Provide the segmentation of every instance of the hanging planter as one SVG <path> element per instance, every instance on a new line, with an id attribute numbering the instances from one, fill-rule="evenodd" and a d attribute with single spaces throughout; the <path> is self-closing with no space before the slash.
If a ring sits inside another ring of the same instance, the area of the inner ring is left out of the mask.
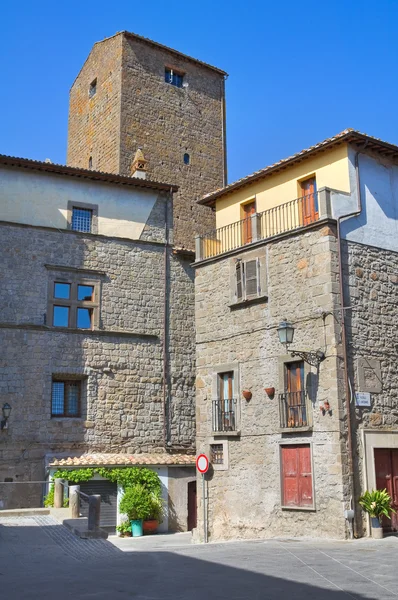
<path id="1" fill-rule="evenodd" d="M 252 392 L 248 390 L 243 390 L 242 394 L 246 401 L 250 401 L 252 397 Z"/>
<path id="2" fill-rule="evenodd" d="M 264 389 L 267 395 L 271 398 L 273 398 L 275 393 L 275 388 L 273 387 L 268 387 Z"/>

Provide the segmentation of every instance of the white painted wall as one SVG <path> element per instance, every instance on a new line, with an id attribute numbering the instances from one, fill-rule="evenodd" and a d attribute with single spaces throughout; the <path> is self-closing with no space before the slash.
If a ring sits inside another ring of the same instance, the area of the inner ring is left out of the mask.
<path id="1" fill-rule="evenodd" d="M 4 221 L 65 229 L 67 225 L 67 209 L 69 201 L 98 205 L 98 234 L 134 239 L 139 239 L 156 201 L 157 195 L 156 191 L 109 184 L 105 182 L 97 182 L 65 176 L 14 168 L 0 167 L 0 220 Z"/>
<path id="2" fill-rule="evenodd" d="M 342 220 L 341 229 L 342 237 L 348 240 L 398 252 L 398 167 L 387 160 L 360 153 L 358 157 L 362 211 L 358 216 Z M 335 193 L 331 196 L 333 215 L 336 218 L 357 210 L 358 205 L 357 198 L 355 167 L 355 152 L 351 151 L 349 155 L 350 165 L 350 174 L 351 196 Z"/>

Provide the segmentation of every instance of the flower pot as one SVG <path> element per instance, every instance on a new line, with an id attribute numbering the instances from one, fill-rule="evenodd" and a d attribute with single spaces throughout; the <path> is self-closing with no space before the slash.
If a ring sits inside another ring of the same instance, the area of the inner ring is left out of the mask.
<path id="1" fill-rule="evenodd" d="M 139 519 L 140 520 L 131 520 L 131 525 L 132 537 L 139 537 L 143 536 L 143 520 Z"/>
<path id="2" fill-rule="evenodd" d="M 275 393 L 275 388 L 273 387 L 267 387 L 269 388 L 264 388 L 267 395 L 272 399 Z"/>
<path id="3" fill-rule="evenodd" d="M 245 399 L 245 400 L 250 401 L 252 397 L 252 392 L 248 390 L 243 390 L 242 394 Z"/>
<path id="4" fill-rule="evenodd" d="M 371 528 L 372 538 L 377 539 L 381 539 L 384 537 L 383 533 L 383 529 L 381 524 L 379 518 L 375 517 L 371 517 Z"/>
<path id="5" fill-rule="evenodd" d="M 143 530 L 144 534 L 152 534 L 156 532 L 159 525 L 159 521 L 154 519 L 149 519 L 151 520 L 144 520 L 143 525 Z"/>

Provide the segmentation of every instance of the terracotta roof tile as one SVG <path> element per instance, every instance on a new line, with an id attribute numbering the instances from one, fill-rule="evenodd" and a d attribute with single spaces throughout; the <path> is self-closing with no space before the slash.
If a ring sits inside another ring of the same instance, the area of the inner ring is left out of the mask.
<path id="1" fill-rule="evenodd" d="M 195 465 L 195 456 L 187 454 L 167 454 L 163 453 L 155 454 L 116 454 L 97 453 L 93 454 L 84 454 L 80 456 L 72 457 L 67 457 L 53 458 L 49 466 L 54 467 L 83 467 L 106 466 L 129 466 L 166 465 L 170 466 L 174 465 L 189 466 Z"/>

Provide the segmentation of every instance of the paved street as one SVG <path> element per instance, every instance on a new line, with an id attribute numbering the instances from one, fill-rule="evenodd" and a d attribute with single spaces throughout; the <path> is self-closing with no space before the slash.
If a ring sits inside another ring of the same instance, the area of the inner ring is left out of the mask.
<path id="1" fill-rule="evenodd" d="M 79 540 L 61 526 L 51 517 L 0 518 L 0 592 L 2 600 L 64 600 L 68 599 L 111 600 L 214 600 L 218 599 L 241 600 L 311 599 L 324 600 L 363 599 L 386 600 L 398 597 L 397 538 L 388 538 L 379 542 L 364 540 L 346 543 L 285 540 L 199 545 L 188 545 L 189 539 L 186 535 L 154 537 L 142 540 L 118 540 L 116 545 L 109 541 L 99 540 Z"/>

